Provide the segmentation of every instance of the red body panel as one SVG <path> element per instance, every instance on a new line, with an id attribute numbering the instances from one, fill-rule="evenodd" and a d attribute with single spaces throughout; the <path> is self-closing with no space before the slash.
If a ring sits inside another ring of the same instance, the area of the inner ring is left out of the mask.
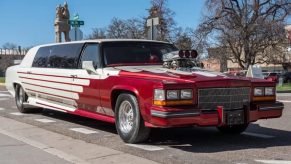
<path id="1" fill-rule="evenodd" d="M 171 72 L 163 73 L 156 73 L 145 71 L 133 72 L 121 70 L 118 75 L 108 77 L 104 79 L 90 79 L 90 86 L 71 84 L 73 86 L 83 86 L 83 92 L 78 94 L 79 97 L 76 101 L 77 105 L 75 111 L 68 111 L 64 109 L 58 108 L 59 110 L 63 110 L 69 113 L 83 116 L 108 122 L 114 123 L 114 107 L 116 99 L 116 95 L 125 92 L 129 92 L 133 94 L 137 97 L 141 114 L 146 126 L 151 127 L 173 127 L 198 125 L 199 126 L 217 126 L 221 125 L 221 115 L 219 111 L 211 113 L 202 113 L 197 107 L 197 102 L 198 88 L 217 88 L 240 87 L 269 86 L 274 86 L 274 83 L 261 80 L 233 77 L 219 76 L 211 77 L 203 76 L 198 74 L 186 75 L 176 74 Z M 193 89 L 193 97 L 194 101 L 193 105 L 180 107 L 181 106 L 165 107 L 157 106 L 153 105 L 153 90 L 156 88 L 171 89 Z M 247 112 L 248 123 L 259 119 L 281 117 L 283 108 L 272 108 L 272 110 L 260 111 L 251 105 Z M 171 118 L 164 118 L 153 116 L 151 110 L 163 112 L 178 112 L 197 111 L 198 114 L 194 116 L 179 117 Z M 21 77 L 24 73 L 19 72 L 20 78 L 32 79 L 25 77 Z M 31 80 L 45 81 L 45 80 L 35 79 Z M 40 76 L 53 76 L 44 74 Z M 55 82 L 52 80 L 47 80 L 49 82 Z M 67 79 L 72 77 L 63 77 Z"/>

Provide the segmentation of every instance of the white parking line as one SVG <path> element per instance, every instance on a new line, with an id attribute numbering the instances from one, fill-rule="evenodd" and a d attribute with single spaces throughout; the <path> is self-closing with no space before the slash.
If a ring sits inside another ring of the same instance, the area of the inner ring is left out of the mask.
<path id="1" fill-rule="evenodd" d="M 0 97 L 10 97 L 10 95 L 8 94 L 4 94 L 0 93 Z"/>
<path id="2" fill-rule="evenodd" d="M 248 132 L 243 132 L 242 134 L 255 137 L 263 138 L 268 139 L 276 137 L 274 136 L 268 135 L 256 133 Z"/>
<path id="3" fill-rule="evenodd" d="M 14 112 L 9 114 L 18 116 L 27 115 L 19 112 Z"/>
<path id="4" fill-rule="evenodd" d="M 51 123 L 56 122 L 56 121 L 48 119 L 35 119 L 36 121 L 44 123 Z"/>
<path id="5" fill-rule="evenodd" d="M 0 111 L 6 110 L 5 109 L 0 107 Z"/>
<path id="6" fill-rule="evenodd" d="M 163 150 L 165 149 L 160 147 L 148 145 L 136 144 L 127 144 L 125 145 L 133 147 L 138 148 L 149 151 L 156 151 Z"/>
<path id="7" fill-rule="evenodd" d="M 291 162 L 291 161 L 281 160 L 256 160 L 254 161 L 268 164 L 290 164 Z"/>
<path id="8" fill-rule="evenodd" d="M 92 134 L 97 133 L 99 132 L 95 131 L 83 128 L 70 128 L 70 130 L 77 132 L 79 132 L 85 134 Z"/>
<path id="9" fill-rule="evenodd" d="M 0 98 L 0 101 L 4 101 L 9 100 L 9 98 Z"/>
<path id="10" fill-rule="evenodd" d="M 291 101 L 287 100 L 276 100 L 278 101 L 286 103 L 291 103 Z"/>

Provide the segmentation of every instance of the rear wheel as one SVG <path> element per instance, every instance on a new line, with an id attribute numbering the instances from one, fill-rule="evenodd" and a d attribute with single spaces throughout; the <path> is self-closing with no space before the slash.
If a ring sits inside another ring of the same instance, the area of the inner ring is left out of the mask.
<path id="1" fill-rule="evenodd" d="M 142 142 L 148 139 L 150 133 L 150 129 L 146 127 L 145 128 L 144 122 L 140 114 L 139 106 L 136 97 L 131 94 L 125 94 L 125 93 L 118 96 L 115 108 L 115 112 L 116 128 L 118 133 L 124 142 L 129 143 L 137 143 Z"/>
<path id="2" fill-rule="evenodd" d="M 27 95 L 23 89 L 20 85 L 16 85 L 15 92 L 15 97 L 16 105 L 19 111 L 19 112 L 24 113 L 37 112 L 39 112 L 43 109 L 39 108 L 28 108 L 25 103 L 27 103 L 28 96 Z"/>
<path id="3" fill-rule="evenodd" d="M 225 134 L 240 134 L 246 130 L 248 126 L 248 124 L 244 124 L 240 125 L 226 126 L 217 127 L 217 129 L 221 132 Z"/>

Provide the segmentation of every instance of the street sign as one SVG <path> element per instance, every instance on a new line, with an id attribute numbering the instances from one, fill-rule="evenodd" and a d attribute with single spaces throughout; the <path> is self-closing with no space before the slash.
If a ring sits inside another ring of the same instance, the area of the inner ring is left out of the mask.
<path id="1" fill-rule="evenodd" d="M 73 27 L 81 27 L 79 26 L 84 25 L 84 21 L 73 20 L 69 20 L 69 24 Z"/>
<path id="2" fill-rule="evenodd" d="M 73 41 L 76 41 L 84 39 L 83 38 L 83 32 L 78 28 L 72 28 L 74 29 L 70 30 L 69 35 L 70 35 L 70 39 Z"/>

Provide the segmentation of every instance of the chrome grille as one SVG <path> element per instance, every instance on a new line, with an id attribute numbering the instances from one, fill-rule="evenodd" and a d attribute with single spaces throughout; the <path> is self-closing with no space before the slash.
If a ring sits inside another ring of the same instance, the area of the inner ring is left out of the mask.
<path id="1" fill-rule="evenodd" d="M 225 110 L 226 109 L 241 109 L 245 105 L 249 106 L 250 102 L 250 88 L 248 87 L 241 87 L 237 88 L 215 88 L 199 89 L 198 92 L 198 107 L 203 110 L 216 110 L 217 106 L 223 106 Z"/>

